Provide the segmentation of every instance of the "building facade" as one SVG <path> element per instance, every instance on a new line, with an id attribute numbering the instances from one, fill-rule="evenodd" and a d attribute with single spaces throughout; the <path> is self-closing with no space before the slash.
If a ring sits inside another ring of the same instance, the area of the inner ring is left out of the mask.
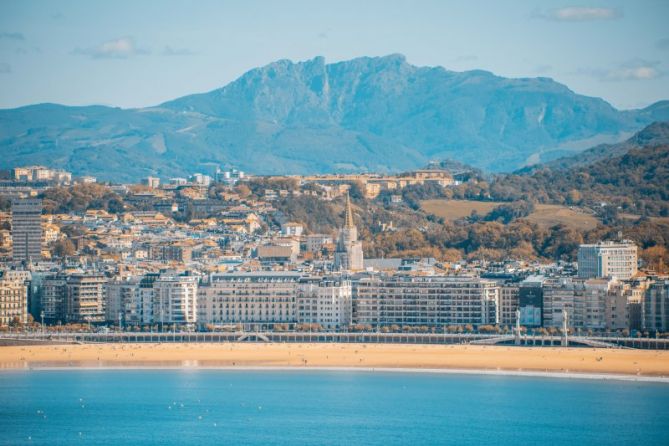
<path id="1" fill-rule="evenodd" d="M 493 281 L 470 277 L 424 276 L 380 276 L 364 277 L 354 283 L 353 323 L 374 326 L 435 326 L 454 324 L 460 325 L 467 324 L 477 325 L 488 324 L 498 324 L 500 320 L 500 287 Z"/>
<path id="2" fill-rule="evenodd" d="M 200 287 L 198 294 L 198 319 L 200 324 L 233 324 L 256 325 L 290 324 L 297 322 L 296 311 L 296 301 L 298 285 L 302 274 L 293 272 L 250 272 L 248 273 L 227 273 L 211 275 L 207 284 Z"/>
<path id="3" fill-rule="evenodd" d="M 645 330 L 652 330 L 664 332 L 669 331 L 669 280 L 662 280 L 651 284 L 645 294 L 643 306 L 643 326 Z"/>
<path id="4" fill-rule="evenodd" d="M 36 262 L 41 260 L 41 256 L 43 232 L 41 219 L 42 207 L 42 201 L 39 199 L 17 199 L 12 202 L 12 259 L 17 262 Z"/>
<path id="5" fill-rule="evenodd" d="M 23 281 L 17 280 L 12 280 L 3 276 L 0 280 L 0 326 L 8 326 L 16 323 L 21 324 L 27 323 L 28 309 L 28 287 Z"/>
<path id="6" fill-rule="evenodd" d="M 197 277 L 192 276 L 174 275 L 162 275 L 157 278 L 153 284 L 153 302 L 152 315 L 154 323 L 169 324 L 182 324 L 191 325 L 197 323 L 197 300 L 198 284 Z"/>
<path id="7" fill-rule="evenodd" d="M 297 291 L 297 323 L 317 324 L 328 329 L 347 327 L 352 324 L 352 286 L 351 281 L 337 277 L 309 277 L 300 280 Z"/>
<path id="8" fill-rule="evenodd" d="M 67 277 L 66 284 L 66 311 L 65 318 L 67 322 L 76 323 L 95 323 L 104 322 L 105 318 L 105 284 L 107 280 L 104 275 L 96 274 L 73 274 Z"/>
<path id="9" fill-rule="evenodd" d="M 637 272 L 637 246 L 632 242 L 627 241 L 619 242 L 614 242 L 609 241 L 596 244 L 588 244 L 580 245 L 578 253 L 578 275 L 582 278 L 595 278 L 614 277 L 621 280 L 631 279 Z"/>

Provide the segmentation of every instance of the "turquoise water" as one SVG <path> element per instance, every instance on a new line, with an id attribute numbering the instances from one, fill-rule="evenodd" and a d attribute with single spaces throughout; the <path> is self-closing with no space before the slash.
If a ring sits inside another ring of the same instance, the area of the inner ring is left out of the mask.
<path id="1" fill-rule="evenodd" d="M 45 370 L 0 372 L 0 444 L 24 444 L 197 445 L 204 444 L 285 445 L 346 445 L 369 444 L 384 445 L 417 444 L 492 445 L 624 445 L 628 444 L 669 445 L 669 384 L 474 375 L 308 371 L 128 370 Z"/>

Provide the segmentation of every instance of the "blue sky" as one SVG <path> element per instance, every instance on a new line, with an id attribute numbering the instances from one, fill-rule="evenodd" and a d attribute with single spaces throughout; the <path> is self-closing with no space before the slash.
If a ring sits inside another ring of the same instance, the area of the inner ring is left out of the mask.
<path id="1" fill-rule="evenodd" d="M 141 1 L 18 1 L 0 0 L 0 109 L 42 102 L 53 102 L 76 105 L 101 104 L 129 107 L 152 105 L 187 94 L 212 90 L 232 81 L 247 70 L 279 59 L 304 60 L 321 54 L 330 62 L 358 57 L 402 53 L 414 65 L 440 65 L 452 70 L 485 69 L 503 76 L 516 77 L 548 76 L 562 82 L 578 93 L 602 97 L 620 109 L 642 107 L 669 96 L 669 0 L 603 1 L 532 1 L 528 0 L 408 1 L 395 0 L 337 1 Z"/>

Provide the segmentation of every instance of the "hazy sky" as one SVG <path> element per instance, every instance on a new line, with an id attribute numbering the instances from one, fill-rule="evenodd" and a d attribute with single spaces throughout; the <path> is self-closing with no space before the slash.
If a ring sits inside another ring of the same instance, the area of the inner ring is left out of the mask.
<path id="1" fill-rule="evenodd" d="M 548 76 L 562 82 L 578 93 L 602 97 L 621 109 L 641 107 L 661 99 L 669 99 L 669 0 L 593 1 L 515 1 L 511 0 L 465 1 L 336 0 L 324 1 L 205 1 L 62 1 L 0 0 L 0 109 L 41 102 L 76 104 L 103 104 L 127 107 L 153 105 L 178 96 L 215 89 L 237 78 L 247 70 L 279 59 L 304 60 L 321 54 L 329 62 L 401 52 L 414 65 L 439 65 L 458 71 L 480 68 L 508 77 Z"/>

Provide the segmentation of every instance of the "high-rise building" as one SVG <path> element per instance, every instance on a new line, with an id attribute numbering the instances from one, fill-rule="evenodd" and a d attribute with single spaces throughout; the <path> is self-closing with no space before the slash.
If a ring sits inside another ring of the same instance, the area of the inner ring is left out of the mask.
<path id="1" fill-rule="evenodd" d="M 335 253 L 334 264 L 335 269 L 339 270 L 358 271 L 364 269 L 362 242 L 358 240 L 358 235 L 356 226 L 354 225 L 352 209 L 351 208 L 350 198 L 347 194 L 346 201 L 346 214 L 344 227 L 340 231 Z"/>
<path id="2" fill-rule="evenodd" d="M 41 221 L 42 203 L 40 199 L 17 199 L 12 202 L 12 226 L 13 260 L 19 262 L 34 262 L 41 260 L 42 238 L 42 225 Z"/>
<path id="3" fill-rule="evenodd" d="M 621 280 L 631 279 L 637 272 L 637 247 L 633 242 L 627 241 L 615 242 L 607 241 L 596 244 L 588 244 L 580 245 L 578 253 L 578 275 L 582 278 L 595 278 L 614 277 Z"/>

